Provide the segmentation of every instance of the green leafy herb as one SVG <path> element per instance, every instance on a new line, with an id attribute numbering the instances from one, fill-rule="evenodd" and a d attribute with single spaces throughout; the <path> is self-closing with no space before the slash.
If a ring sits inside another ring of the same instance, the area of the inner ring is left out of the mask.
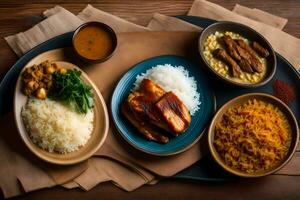
<path id="1" fill-rule="evenodd" d="M 81 73 L 79 70 L 73 69 L 74 70 L 69 70 L 64 74 L 62 74 L 58 72 L 54 72 L 53 75 L 53 85 L 49 92 L 48 97 L 52 99 L 61 101 L 69 105 L 73 108 L 78 112 L 81 113 L 87 113 L 89 109 L 93 108 L 94 104 L 93 98 L 92 87 L 84 83 L 80 78 Z"/>

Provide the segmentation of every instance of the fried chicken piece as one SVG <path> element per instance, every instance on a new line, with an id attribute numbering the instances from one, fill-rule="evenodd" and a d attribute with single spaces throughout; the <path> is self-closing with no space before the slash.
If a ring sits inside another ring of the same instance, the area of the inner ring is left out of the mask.
<path id="1" fill-rule="evenodd" d="M 156 127 L 153 126 L 148 123 L 146 123 L 139 119 L 135 117 L 130 108 L 127 101 L 126 101 L 122 104 L 121 109 L 121 111 L 124 116 L 128 119 L 135 128 L 137 128 L 140 133 L 144 135 L 143 136 L 149 140 L 165 144 L 169 142 L 169 138 L 167 136 L 160 134 Z"/>
<path id="2" fill-rule="evenodd" d="M 252 41 L 252 48 L 261 56 L 265 58 L 269 56 L 269 51 L 263 47 L 258 43 L 254 41 L 253 43 Z"/>
<path id="3" fill-rule="evenodd" d="M 129 95 L 127 100 L 130 107 L 134 115 L 138 118 L 142 119 L 151 123 L 169 132 L 170 132 L 170 130 L 167 124 L 162 118 L 155 107 L 154 108 L 154 103 L 158 101 L 163 95 L 165 92 L 163 89 L 152 81 L 148 79 L 143 79 L 140 85 L 140 87 L 138 91 L 133 92 Z"/>
<path id="4" fill-rule="evenodd" d="M 229 65 L 231 73 L 232 76 L 235 77 L 239 77 L 240 73 L 241 75 L 241 70 L 239 66 L 235 61 L 235 60 L 230 57 L 224 49 L 217 49 L 215 50 L 214 50 L 213 54 L 218 58 L 223 61 L 228 65 Z"/>
<path id="5" fill-rule="evenodd" d="M 160 86 L 156 84 L 152 81 L 148 79 L 143 79 L 140 85 L 139 91 L 148 94 L 154 95 L 153 97 L 154 99 L 152 100 L 157 101 L 165 92 Z"/>
<path id="6" fill-rule="evenodd" d="M 185 131 L 188 127 L 191 121 L 191 117 L 188 109 L 187 108 L 179 98 L 172 92 L 168 92 L 163 95 L 163 96 L 159 101 L 155 103 L 155 106 L 163 117 L 164 121 L 166 121 L 168 125 L 171 130 L 171 133 L 177 136 Z"/>

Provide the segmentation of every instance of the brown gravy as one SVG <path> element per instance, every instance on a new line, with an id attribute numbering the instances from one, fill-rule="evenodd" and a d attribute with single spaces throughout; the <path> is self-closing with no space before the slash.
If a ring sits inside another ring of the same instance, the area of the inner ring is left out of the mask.
<path id="1" fill-rule="evenodd" d="M 79 31 L 74 39 L 74 46 L 77 52 L 82 56 L 88 59 L 95 60 L 104 58 L 108 56 L 112 53 L 113 49 L 113 40 L 109 32 L 103 28 L 102 28 L 98 26 L 86 26 L 81 30 Z"/>

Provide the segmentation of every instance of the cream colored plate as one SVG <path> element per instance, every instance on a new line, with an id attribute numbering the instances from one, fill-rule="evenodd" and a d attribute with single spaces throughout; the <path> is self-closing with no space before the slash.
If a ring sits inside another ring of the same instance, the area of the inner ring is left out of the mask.
<path id="1" fill-rule="evenodd" d="M 51 61 L 52 60 L 45 56 L 48 53 L 46 52 L 32 59 L 23 69 L 19 77 L 15 88 L 14 103 L 14 115 L 18 131 L 22 139 L 26 145 L 35 155 L 44 160 L 48 162 L 56 164 L 65 165 L 74 164 L 85 160 L 92 156 L 97 150 L 101 147 L 105 140 L 108 132 L 109 123 L 107 109 L 106 105 L 102 96 L 96 86 L 88 77 L 82 70 L 75 65 L 67 62 L 59 61 L 55 61 L 58 65 L 68 69 L 76 68 L 82 72 L 81 77 L 87 84 L 91 85 L 93 89 L 95 105 L 94 108 L 94 126 L 93 131 L 90 138 L 87 143 L 78 150 L 73 152 L 64 154 L 60 154 L 55 152 L 51 153 L 40 148 L 32 142 L 24 126 L 23 121 L 21 117 L 21 113 L 22 107 L 26 104 L 28 97 L 23 94 L 21 90 L 21 75 L 25 68 L 29 67 L 35 64 L 38 64 L 48 59 Z"/>

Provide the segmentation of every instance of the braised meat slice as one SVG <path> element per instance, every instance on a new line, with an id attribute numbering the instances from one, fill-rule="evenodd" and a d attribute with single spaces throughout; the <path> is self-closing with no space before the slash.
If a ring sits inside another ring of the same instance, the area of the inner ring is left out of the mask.
<path id="1" fill-rule="evenodd" d="M 155 107 L 156 107 L 163 118 L 167 123 L 171 131 L 171 133 L 177 136 L 185 131 L 188 127 L 191 121 L 191 117 L 188 109 L 187 108 L 179 98 L 172 92 L 168 92 L 163 95 L 159 101 L 155 103 Z"/>
<path id="2" fill-rule="evenodd" d="M 248 64 L 249 62 L 251 66 L 253 71 L 258 72 L 258 73 L 262 72 L 263 68 L 262 64 L 258 59 L 254 50 L 244 41 L 240 39 L 234 41 L 239 45 L 236 47 L 241 57 L 248 61 Z"/>
<path id="3" fill-rule="evenodd" d="M 265 58 L 269 56 L 269 51 L 263 47 L 258 43 L 254 41 L 252 44 L 253 49 L 261 56 Z"/>
<path id="4" fill-rule="evenodd" d="M 244 49 L 239 46 L 237 46 L 237 51 L 238 49 L 239 54 L 241 57 L 249 62 L 254 72 L 255 71 L 259 73 L 263 71 L 263 67 L 261 62 L 260 62 L 256 56 L 253 56 Z"/>
<path id="5" fill-rule="evenodd" d="M 225 35 L 226 36 L 221 37 L 221 39 L 224 43 L 228 52 L 231 57 L 238 61 L 241 60 L 241 56 L 239 54 L 236 48 L 237 45 L 233 39 L 229 36 Z"/>
<path id="6" fill-rule="evenodd" d="M 229 36 L 226 35 L 221 38 L 225 45 L 228 52 L 231 57 L 240 62 L 243 59 L 248 60 L 246 61 L 251 65 L 252 71 L 258 72 L 258 73 L 262 72 L 263 68 L 262 64 L 258 59 L 253 51 L 250 46 L 249 46 L 242 40 L 234 40 Z M 244 61 L 241 62 L 244 64 L 243 68 L 244 67 L 246 66 L 245 64 L 246 62 Z M 248 65 L 245 69 L 249 71 Z M 238 56 L 235 55 L 237 54 Z"/>
<path id="7" fill-rule="evenodd" d="M 134 127 L 137 128 L 140 133 L 144 135 L 144 137 L 148 139 L 149 140 L 165 144 L 169 142 L 169 138 L 167 136 L 160 134 L 158 129 L 152 125 L 141 120 L 135 117 L 130 108 L 127 101 L 126 101 L 122 104 L 121 109 L 121 111 L 123 115 L 127 118 Z"/>
<path id="8" fill-rule="evenodd" d="M 253 73 L 253 70 L 250 63 L 246 59 L 242 58 L 239 63 L 240 68 L 244 71 L 249 73 Z"/>
<path id="9" fill-rule="evenodd" d="M 230 68 L 231 75 L 234 77 L 239 77 L 240 73 L 241 75 L 241 70 L 239 66 L 235 61 L 235 60 L 230 57 L 224 49 L 217 49 L 215 50 L 214 50 L 213 54 L 218 58 L 226 63 Z"/>
<path id="10" fill-rule="evenodd" d="M 245 50 L 252 56 L 256 56 L 256 52 L 251 48 L 252 47 L 248 45 L 244 40 L 240 39 L 235 39 L 235 41 L 239 46 Z"/>
<path id="11" fill-rule="evenodd" d="M 154 103 L 158 101 L 163 95 L 165 92 L 164 90 L 152 81 L 148 79 L 143 79 L 143 81 L 141 82 L 139 90 L 135 92 L 133 92 L 129 95 L 127 100 L 130 107 L 133 113 L 136 117 L 149 122 L 167 131 L 170 131 L 167 124 L 162 118 L 157 109 L 155 108 Z"/>

